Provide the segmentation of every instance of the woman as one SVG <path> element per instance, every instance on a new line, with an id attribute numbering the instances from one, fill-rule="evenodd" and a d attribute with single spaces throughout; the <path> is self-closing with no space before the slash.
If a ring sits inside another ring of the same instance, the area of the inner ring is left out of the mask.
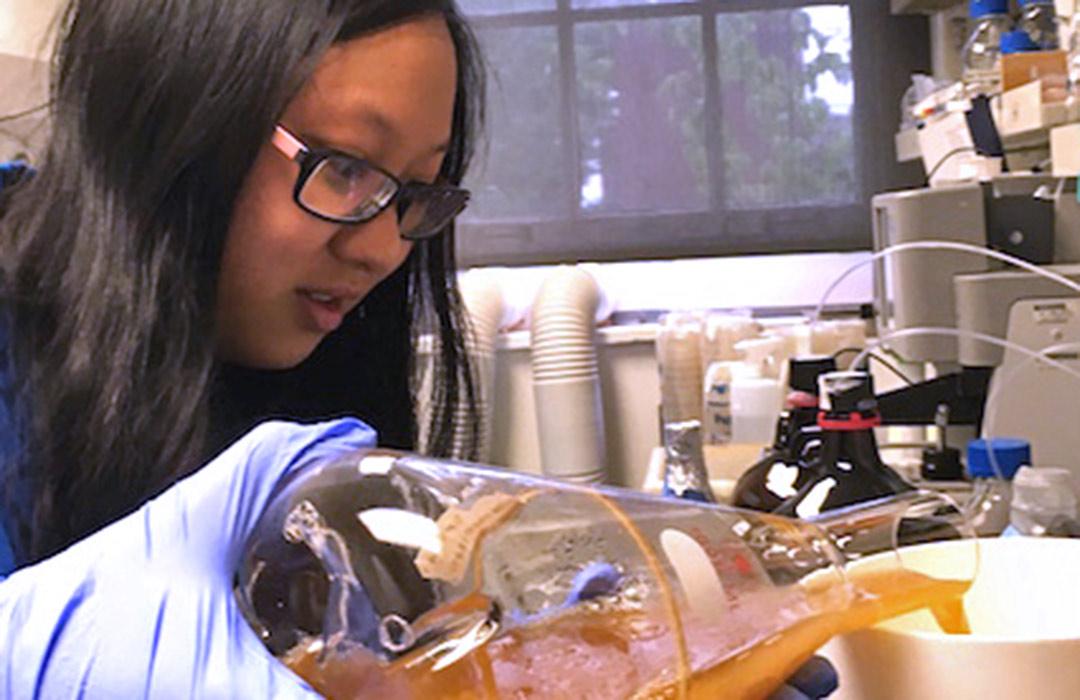
<path id="1" fill-rule="evenodd" d="M 457 403 L 474 404 L 453 280 L 452 221 L 468 197 L 458 186 L 468 163 L 482 95 L 474 42 L 450 0 L 74 0 L 65 15 L 53 90 L 54 133 L 37 177 L 15 194 L 2 224 L 6 348 L 3 463 L 6 526 L 21 568 L 0 585 L 0 694 L 7 696 L 308 697 L 311 691 L 268 654 L 236 609 L 231 580 L 241 550 L 275 483 L 306 462 L 374 443 L 374 432 L 351 419 L 308 425 L 266 423 L 237 441 L 251 426 L 271 416 L 308 419 L 357 414 L 379 431 L 383 445 L 417 447 L 411 395 L 412 338 L 425 330 L 437 333 L 440 362 L 428 452 L 446 452 Z"/>
<path id="2" fill-rule="evenodd" d="M 20 194 L 2 224 L 10 358 L 8 406 L 20 406 L 19 448 L 5 455 L 7 523 L 21 563 L 36 561 L 137 507 L 267 417 L 314 418 L 356 414 L 378 430 L 383 444 L 408 449 L 417 447 L 410 383 L 415 335 L 430 329 L 439 332 L 440 362 L 429 451 L 447 451 L 456 402 L 473 403 L 455 288 L 452 225 L 454 193 L 468 165 L 482 100 L 481 71 L 472 37 L 449 0 L 394 0 L 314 2 L 212 1 L 170 3 L 111 0 L 72 3 L 64 18 L 52 104 L 54 133 L 36 179 Z M 429 203 L 446 225 L 410 233 L 431 237 L 409 242 L 398 237 L 396 210 L 408 198 L 415 213 Z M 426 35 L 399 31 L 347 51 L 351 40 L 426 14 L 436 17 Z M 336 148 L 328 158 L 280 151 L 282 132 L 313 154 Z M 411 189 L 392 202 L 393 179 L 438 185 Z M 306 198 L 331 197 L 308 205 L 293 194 L 303 176 Z M 390 206 L 364 210 L 363 196 Z M 328 187 L 355 187 L 331 196 Z"/>

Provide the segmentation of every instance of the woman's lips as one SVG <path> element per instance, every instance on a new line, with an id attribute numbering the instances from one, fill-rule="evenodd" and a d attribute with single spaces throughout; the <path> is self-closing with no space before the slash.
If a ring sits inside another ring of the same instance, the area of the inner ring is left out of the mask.
<path id="1" fill-rule="evenodd" d="M 360 296 L 350 292 L 338 292 L 319 290 L 303 289 L 298 291 L 298 295 L 301 300 L 301 308 L 307 326 L 316 331 L 324 334 L 332 332 L 340 326 L 346 314 L 355 305 L 355 301 Z"/>

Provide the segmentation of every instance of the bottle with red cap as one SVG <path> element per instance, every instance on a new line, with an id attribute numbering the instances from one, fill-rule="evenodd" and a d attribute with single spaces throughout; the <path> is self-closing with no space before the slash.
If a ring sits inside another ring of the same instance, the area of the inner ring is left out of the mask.
<path id="1" fill-rule="evenodd" d="M 881 460 L 874 431 L 881 423 L 872 378 L 868 372 L 846 371 L 823 374 L 819 379 L 820 407 L 817 418 L 821 443 L 817 456 L 805 470 L 811 477 L 774 512 L 794 517 L 807 518 L 831 510 L 861 502 L 915 490 L 912 486 Z"/>
<path id="2" fill-rule="evenodd" d="M 820 430 L 817 424 L 818 404 L 818 378 L 825 373 L 837 371 L 835 358 L 828 356 L 795 357 L 789 361 L 788 383 L 789 391 L 785 400 L 785 408 L 778 419 L 773 443 L 760 460 L 747 469 L 738 480 L 733 495 L 733 504 L 740 507 L 763 511 L 772 511 L 797 492 L 800 487 L 812 477 L 806 468 L 813 460 L 820 445 Z"/>

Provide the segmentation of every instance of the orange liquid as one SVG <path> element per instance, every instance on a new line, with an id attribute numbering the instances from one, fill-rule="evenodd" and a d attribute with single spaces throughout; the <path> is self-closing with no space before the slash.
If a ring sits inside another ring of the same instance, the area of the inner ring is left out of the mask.
<path id="1" fill-rule="evenodd" d="M 724 646 L 724 629 L 695 629 L 693 618 L 686 619 L 688 651 L 693 671 L 688 679 L 678 677 L 679 653 L 664 610 L 599 613 L 575 609 L 537 624 L 510 630 L 456 662 L 436 672 L 430 659 L 407 657 L 386 665 L 362 650 L 317 661 L 315 653 L 293 652 L 285 663 L 331 700 L 366 698 L 677 698 L 684 687 L 688 698 L 699 699 L 731 698 L 749 700 L 767 697 L 831 637 L 865 627 L 922 608 L 932 609 L 946 632 L 961 633 L 968 631 L 961 601 L 968 582 L 935 580 L 913 572 L 895 570 L 861 573 L 852 579 L 863 593 L 843 610 L 805 618 L 746 648 L 717 659 Z"/>
<path id="2" fill-rule="evenodd" d="M 969 582 L 936 580 L 916 573 L 901 570 L 876 572 L 858 576 L 854 580 L 864 593 L 844 610 L 807 618 L 719 664 L 694 674 L 691 678 L 688 698 L 766 698 L 801 666 L 819 648 L 834 636 L 873 626 L 881 621 L 923 608 L 930 608 L 946 633 L 968 633 L 969 629 L 961 598 L 970 586 Z M 672 697 L 669 692 L 646 697 Z"/>

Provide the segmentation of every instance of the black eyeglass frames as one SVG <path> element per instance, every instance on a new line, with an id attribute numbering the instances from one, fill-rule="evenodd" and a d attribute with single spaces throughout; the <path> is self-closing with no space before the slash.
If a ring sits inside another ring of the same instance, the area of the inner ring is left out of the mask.
<path id="1" fill-rule="evenodd" d="M 396 202 L 401 237 L 408 240 L 421 240 L 438 235 L 458 215 L 466 208 L 471 195 L 468 190 L 446 185 L 401 181 L 371 162 L 331 149 L 311 149 L 284 126 L 277 125 L 271 142 L 283 155 L 299 164 L 300 172 L 294 190 L 294 200 L 303 210 L 321 219 L 335 223 L 354 224 L 369 221 Z"/>

